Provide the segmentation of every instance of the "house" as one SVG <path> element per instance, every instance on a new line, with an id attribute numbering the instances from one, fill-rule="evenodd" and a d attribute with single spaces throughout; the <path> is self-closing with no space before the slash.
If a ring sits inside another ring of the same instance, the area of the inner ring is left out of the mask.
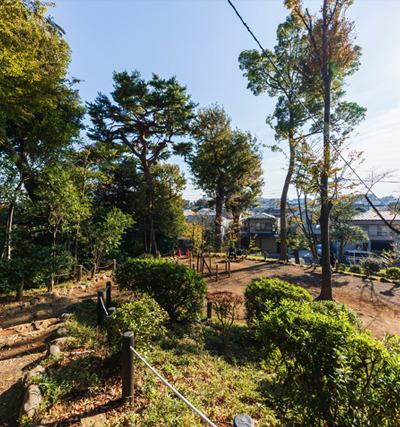
<path id="1" fill-rule="evenodd" d="M 251 239 L 255 238 L 254 245 L 259 248 L 263 252 L 270 252 L 274 253 L 278 252 L 278 244 L 277 240 L 278 236 L 277 231 L 277 221 L 275 216 L 264 213 L 254 213 L 243 220 L 241 231 L 241 248 L 247 248 Z"/>
<path id="2" fill-rule="evenodd" d="M 369 211 L 361 213 L 353 218 L 350 223 L 361 227 L 369 236 L 369 241 L 349 244 L 346 247 L 346 249 L 356 249 L 378 253 L 382 252 L 384 250 L 388 251 L 391 250 L 391 243 L 400 243 L 400 235 L 398 235 L 389 228 L 385 224 L 375 211 L 369 209 Z M 400 216 L 393 215 L 390 211 L 380 211 L 382 217 L 395 227 L 400 227 Z"/>

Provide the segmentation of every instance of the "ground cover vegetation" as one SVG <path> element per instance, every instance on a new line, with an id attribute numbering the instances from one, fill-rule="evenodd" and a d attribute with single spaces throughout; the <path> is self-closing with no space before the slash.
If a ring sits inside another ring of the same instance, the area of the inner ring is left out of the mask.
<path id="1" fill-rule="evenodd" d="M 128 425 L 149 426 L 157 422 L 180 426 L 201 424 L 199 418 L 169 392 L 141 362 L 135 362 L 135 399 L 131 406 L 122 404 L 120 369 L 120 331 L 135 328 L 135 347 L 173 386 L 217 425 L 230 425 L 235 414 L 247 413 L 261 426 L 285 426 L 291 424 L 309 426 L 393 426 L 400 422 L 400 344 L 398 338 L 388 335 L 381 342 L 360 328 L 361 322 L 355 313 L 344 305 L 329 301 L 313 302 L 305 290 L 280 280 L 261 278 L 258 282 L 248 284 L 244 297 L 249 325 L 230 321 L 240 300 L 230 293 L 208 294 L 206 298 L 214 303 L 218 318 L 208 319 L 201 317 L 192 323 L 177 321 L 172 323 L 160 305 L 151 296 L 124 290 L 112 302 L 117 308 L 113 342 L 108 344 L 106 329 L 95 326 L 97 306 L 92 302 L 86 301 L 77 305 L 67 327 L 73 340 L 60 357 L 47 359 L 46 365 L 49 376 L 35 379 L 44 394 L 44 401 L 35 421 L 50 422 L 72 419 L 89 405 L 103 407 L 109 415 L 108 426 Z M 144 264 L 141 274 L 152 265 Z M 179 271 L 180 265 L 170 264 Z"/>

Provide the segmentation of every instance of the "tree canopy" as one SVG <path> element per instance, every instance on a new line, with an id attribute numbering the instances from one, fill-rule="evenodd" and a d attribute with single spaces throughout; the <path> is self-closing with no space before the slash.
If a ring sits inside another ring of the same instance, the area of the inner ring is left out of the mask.
<path id="1" fill-rule="evenodd" d="M 250 133 L 231 128 L 231 120 L 222 107 L 217 105 L 199 110 L 198 115 L 191 132 L 194 140 L 194 149 L 188 159 L 195 185 L 200 188 L 210 197 L 215 200 L 216 208 L 215 237 L 215 251 L 220 252 L 222 248 L 222 232 L 221 225 L 223 204 L 235 196 L 243 192 L 246 187 L 250 189 L 253 182 L 262 182 L 261 155 L 257 141 Z"/>

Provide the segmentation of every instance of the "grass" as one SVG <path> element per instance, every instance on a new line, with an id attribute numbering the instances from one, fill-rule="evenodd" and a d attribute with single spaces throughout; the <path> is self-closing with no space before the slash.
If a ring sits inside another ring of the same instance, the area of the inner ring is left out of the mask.
<path id="1" fill-rule="evenodd" d="M 68 323 L 69 334 L 75 338 L 72 344 L 58 359 L 49 358 L 46 362 L 49 378 L 36 380 L 44 395 L 41 411 L 34 421 L 48 423 L 66 421 L 84 413 L 105 408 L 112 417 L 107 426 L 112 426 L 203 426 L 204 422 L 166 387 L 139 360 L 135 361 L 135 399 L 132 406 L 124 405 L 121 400 L 120 356 L 107 346 L 106 331 L 95 327 L 96 311 L 95 304 L 87 301 L 79 305 Z M 168 330 L 165 336 L 153 342 L 151 348 L 142 356 L 188 400 L 218 426 L 231 426 L 233 417 L 240 413 L 247 413 L 259 427 L 278 426 L 272 410 L 268 408 L 260 390 L 260 384 L 271 375 L 268 369 L 263 369 L 256 356 L 257 344 L 251 339 L 246 326 L 235 324 L 231 332 L 228 349 L 224 351 L 219 321 L 214 319 L 202 321 L 189 327 L 175 327 Z"/>

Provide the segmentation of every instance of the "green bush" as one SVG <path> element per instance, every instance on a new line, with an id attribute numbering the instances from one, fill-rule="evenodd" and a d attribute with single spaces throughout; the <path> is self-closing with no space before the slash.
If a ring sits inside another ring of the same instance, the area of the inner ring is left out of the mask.
<path id="1" fill-rule="evenodd" d="M 349 268 L 350 272 L 358 274 L 361 274 L 361 269 L 360 265 L 356 264 L 351 264 Z"/>
<path id="2" fill-rule="evenodd" d="M 306 302 L 312 301 L 310 294 L 302 288 L 281 280 L 279 279 L 272 279 L 262 278 L 259 280 L 248 284 L 244 292 L 246 312 L 246 321 L 249 326 L 254 325 L 258 319 L 258 321 L 262 319 L 262 314 L 266 309 L 266 303 L 271 304 L 272 309 L 273 308 L 277 307 L 283 299 L 288 299 L 293 301 Z"/>
<path id="3" fill-rule="evenodd" d="M 172 323 L 179 322 L 185 323 L 197 320 L 201 317 L 204 306 L 204 298 L 207 292 L 207 287 L 206 283 L 196 271 L 187 268 L 186 266 L 169 261 L 165 261 L 160 258 L 148 258 L 144 259 L 130 259 L 116 270 L 116 281 L 122 288 L 126 288 L 148 294 L 153 297 L 168 314 L 169 318 Z"/>
<path id="4" fill-rule="evenodd" d="M 364 271 L 367 267 L 371 273 L 375 273 L 379 272 L 382 266 L 382 262 L 379 258 L 371 256 L 364 258 L 360 261 L 360 265 Z"/>
<path id="5" fill-rule="evenodd" d="M 276 375 L 262 385 L 263 391 L 284 425 L 298 424 L 306 427 L 323 426 L 336 427 L 361 426 L 386 427 L 400 425 L 400 368 L 399 343 L 397 338 L 388 337 L 382 342 L 361 331 L 353 326 L 347 311 L 338 306 L 333 311 L 327 306 L 319 306 L 314 303 L 298 303 L 286 300 L 275 309 L 265 313 L 256 335 L 262 346 L 262 356 L 276 364 Z"/>
<path id="6" fill-rule="evenodd" d="M 139 296 L 135 301 L 123 304 L 122 307 L 116 309 L 112 319 L 109 319 L 112 336 L 112 344 L 118 349 L 122 349 L 122 342 L 119 330 L 122 333 L 130 331 L 134 333 L 135 348 L 140 349 L 145 349 L 149 348 L 151 339 L 157 335 L 166 332 L 162 324 L 168 320 L 168 315 L 153 298 L 147 295 Z"/>
<path id="7" fill-rule="evenodd" d="M 385 273 L 387 278 L 395 280 L 400 280 L 400 269 L 396 267 L 386 268 L 386 273 Z"/>

